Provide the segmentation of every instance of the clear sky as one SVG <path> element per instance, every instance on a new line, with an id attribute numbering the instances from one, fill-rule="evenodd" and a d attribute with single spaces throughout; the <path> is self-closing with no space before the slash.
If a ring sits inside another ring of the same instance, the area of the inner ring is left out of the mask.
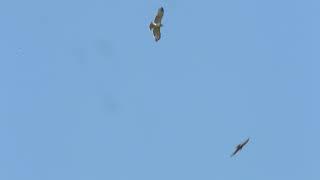
<path id="1" fill-rule="evenodd" d="M 30 0 L 1 0 L 0 6 L 0 180 L 222 180 L 242 179 L 251 180 L 319 180 L 320 144 L 320 80 L 320 20 L 320 0 L 271 0 L 265 1 L 243 0 L 178 0 L 174 1 L 120 0 L 56 0 L 52 1 Z M 163 19 L 162 38 L 157 44 L 154 40 L 148 26 L 160 6 L 164 6 L 165 14 Z M 249 144 L 235 158 L 229 158 L 235 146 L 248 137 L 252 138 Z"/>

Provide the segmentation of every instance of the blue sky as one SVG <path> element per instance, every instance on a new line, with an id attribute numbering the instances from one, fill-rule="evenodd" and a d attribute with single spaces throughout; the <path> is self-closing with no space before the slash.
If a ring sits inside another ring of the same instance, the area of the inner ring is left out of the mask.
<path id="1" fill-rule="evenodd" d="M 74 0 L 36 1 L 5 0 L 0 2 L 0 84 L 0 180 L 71 180 L 164 180 L 196 180 L 230 179 L 266 180 L 301 179 L 318 180 L 320 176 L 318 167 L 320 146 L 319 139 L 320 134 L 319 111 L 320 105 L 319 60 L 320 37 L 319 10 L 320 2 L 315 0 L 276 0 L 262 1 L 244 0 L 214 1 L 210 0 L 196 1 L 185 0 L 169 1 Z M 160 5 L 165 9 L 161 40 L 156 44 L 148 27 Z M 230 158 L 235 145 L 248 137 L 252 138 L 250 142 L 238 156 Z"/>

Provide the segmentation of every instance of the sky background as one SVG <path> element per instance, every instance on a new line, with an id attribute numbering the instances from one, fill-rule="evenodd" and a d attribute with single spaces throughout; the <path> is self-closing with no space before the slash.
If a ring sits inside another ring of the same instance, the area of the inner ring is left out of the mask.
<path id="1" fill-rule="evenodd" d="M 182 180 L 229 180 L 233 179 L 260 180 L 319 180 L 320 144 L 320 81 L 320 22 L 320 0 L 271 0 L 265 1 L 243 0 L 198 0 L 154 1 L 140 0 L 59 0 L 51 1 L 29 0 L 1 0 L 0 8 L 0 179 L 5 180 Z M 161 40 L 156 43 L 149 29 L 149 25 L 161 5 L 165 9 Z M 235 146 L 248 137 L 252 138 L 249 144 L 235 158 L 229 158 Z"/>

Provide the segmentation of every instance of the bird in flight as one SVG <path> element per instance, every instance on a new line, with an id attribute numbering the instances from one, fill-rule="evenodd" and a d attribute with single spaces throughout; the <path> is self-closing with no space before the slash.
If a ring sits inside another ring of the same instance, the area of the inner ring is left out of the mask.
<path id="1" fill-rule="evenodd" d="M 164 11 L 163 7 L 160 7 L 158 10 L 157 14 L 153 22 L 151 22 L 149 26 L 150 30 L 154 31 L 153 32 L 154 37 L 156 42 L 161 38 L 161 34 L 160 29 L 163 25 L 161 23 L 162 18 L 164 13 Z"/>
<path id="2" fill-rule="evenodd" d="M 236 149 L 232 155 L 231 153 L 231 157 L 238 153 L 249 141 L 249 137 L 247 140 L 242 143 L 237 145 L 236 148 Z"/>

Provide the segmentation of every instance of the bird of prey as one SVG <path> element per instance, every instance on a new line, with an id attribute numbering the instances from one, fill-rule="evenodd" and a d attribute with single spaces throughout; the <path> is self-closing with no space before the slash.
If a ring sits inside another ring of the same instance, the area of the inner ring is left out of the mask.
<path id="1" fill-rule="evenodd" d="M 161 22 L 164 12 L 163 6 L 162 8 L 161 6 L 158 10 L 157 14 L 153 22 L 151 22 L 149 26 L 150 30 L 154 31 L 153 32 L 154 37 L 156 42 L 161 38 L 161 35 L 160 28 L 163 26 Z"/>
<path id="2" fill-rule="evenodd" d="M 247 140 L 242 143 L 237 145 L 236 148 L 236 149 L 232 155 L 231 153 L 231 157 L 238 153 L 249 141 L 249 137 Z"/>

